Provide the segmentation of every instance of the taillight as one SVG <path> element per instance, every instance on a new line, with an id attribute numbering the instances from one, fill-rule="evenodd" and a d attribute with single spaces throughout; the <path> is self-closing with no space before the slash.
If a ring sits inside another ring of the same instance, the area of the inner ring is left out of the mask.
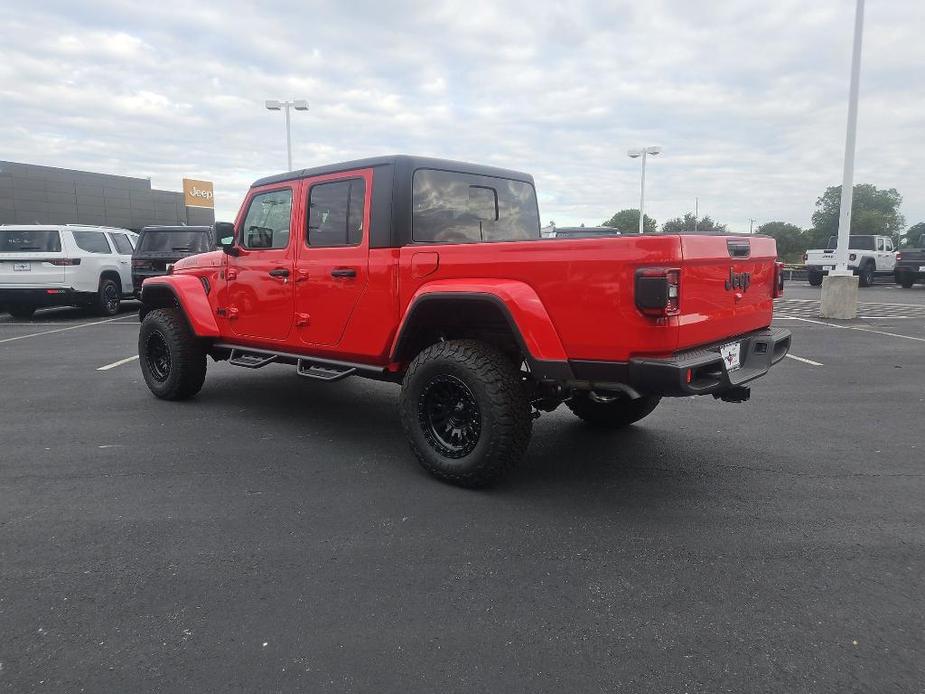
<path id="1" fill-rule="evenodd" d="M 895 259 L 896 261 L 900 261 L 902 258 L 902 254 L 901 252 L 897 252 L 895 255 Z"/>
<path id="2" fill-rule="evenodd" d="M 674 268 L 640 268 L 635 275 L 635 303 L 637 307 L 643 314 L 658 317 L 664 317 L 674 315 L 679 312 L 680 291 L 680 269 Z"/>
<path id="3" fill-rule="evenodd" d="M 772 295 L 773 298 L 778 298 L 783 296 L 784 292 L 784 264 L 781 262 L 775 262 L 774 281 L 774 285 Z"/>
<path id="4" fill-rule="evenodd" d="M 46 261 L 52 265 L 57 266 L 73 266 L 80 265 L 81 260 L 78 258 L 71 259 L 65 258 L 56 258 L 54 259 L 50 259 Z"/>
<path id="5" fill-rule="evenodd" d="M 132 259 L 132 268 L 151 268 L 151 262 L 149 261 Z"/>

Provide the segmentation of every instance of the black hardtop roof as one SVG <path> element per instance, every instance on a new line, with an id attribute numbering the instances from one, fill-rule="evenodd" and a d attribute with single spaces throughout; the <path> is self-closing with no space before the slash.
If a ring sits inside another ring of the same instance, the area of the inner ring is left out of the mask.
<path id="1" fill-rule="evenodd" d="M 142 233 L 148 231 L 183 231 L 206 232 L 210 232 L 213 228 L 210 226 L 199 225 L 195 226 L 178 225 L 150 225 L 142 228 L 139 233 Z"/>
<path id="2" fill-rule="evenodd" d="M 518 180 L 533 184 L 533 176 L 523 172 L 495 167 L 450 160 L 409 155 L 388 155 L 354 160 L 288 172 L 258 179 L 251 186 L 255 187 L 280 182 L 352 170 L 392 165 L 410 172 L 420 168 L 428 168 Z"/>

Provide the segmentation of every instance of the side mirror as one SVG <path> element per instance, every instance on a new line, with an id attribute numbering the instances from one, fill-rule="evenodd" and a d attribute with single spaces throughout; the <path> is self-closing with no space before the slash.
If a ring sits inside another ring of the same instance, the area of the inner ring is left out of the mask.
<path id="1" fill-rule="evenodd" d="M 230 255 L 237 255 L 235 244 L 235 231 L 234 224 L 227 222 L 216 222 L 213 226 L 213 233 L 217 247 Z"/>

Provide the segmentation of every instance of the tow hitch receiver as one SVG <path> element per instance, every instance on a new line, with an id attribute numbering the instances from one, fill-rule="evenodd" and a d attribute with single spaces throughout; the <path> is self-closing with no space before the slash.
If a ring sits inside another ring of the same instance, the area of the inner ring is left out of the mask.
<path id="1" fill-rule="evenodd" d="M 750 388 L 745 386 L 735 386 L 721 393 L 714 394 L 713 398 L 722 400 L 725 402 L 738 403 L 747 402 L 750 398 Z"/>

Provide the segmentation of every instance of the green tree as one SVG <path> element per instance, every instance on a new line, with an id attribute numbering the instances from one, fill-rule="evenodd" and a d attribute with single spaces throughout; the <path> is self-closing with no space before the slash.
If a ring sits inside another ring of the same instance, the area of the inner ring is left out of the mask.
<path id="1" fill-rule="evenodd" d="M 726 231 L 726 225 L 714 222 L 708 215 L 698 219 L 693 213 L 689 212 L 682 217 L 673 218 L 664 223 L 662 227 L 662 231 L 671 233 L 701 231 L 716 231 L 721 232 Z"/>
<path id="2" fill-rule="evenodd" d="M 636 207 L 632 209 L 624 209 L 616 213 L 608 220 L 603 222 L 602 226 L 614 228 L 624 233 L 637 233 L 639 224 L 639 211 Z M 649 233 L 654 233 L 657 229 L 657 225 L 656 220 L 652 219 L 649 215 L 644 215 L 644 232 Z"/>
<path id="3" fill-rule="evenodd" d="M 908 247 L 917 248 L 925 247 L 925 222 L 920 222 L 907 229 L 903 236 L 904 245 Z"/>
<path id="4" fill-rule="evenodd" d="M 894 241 L 898 241 L 900 232 L 905 225 L 905 219 L 899 211 L 902 200 L 901 194 L 895 189 L 880 189 L 870 184 L 858 184 L 854 186 L 850 234 L 873 235 L 888 235 L 893 237 Z M 841 186 L 831 186 L 816 200 L 816 210 L 812 216 L 813 227 L 808 231 L 810 248 L 823 248 L 830 237 L 837 234 L 840 210 Z"/>
<path id="5" fill-rule="evenodd" d="M 779 221 L 772 221 L 761 225 L 756 229 L 757 233 L 771 236 L 776 240 L 779 257 L 786 262 L 801 262 L 803 254 L 807 248 L 807 237 L 799 227 L 790 223 Z"/>

